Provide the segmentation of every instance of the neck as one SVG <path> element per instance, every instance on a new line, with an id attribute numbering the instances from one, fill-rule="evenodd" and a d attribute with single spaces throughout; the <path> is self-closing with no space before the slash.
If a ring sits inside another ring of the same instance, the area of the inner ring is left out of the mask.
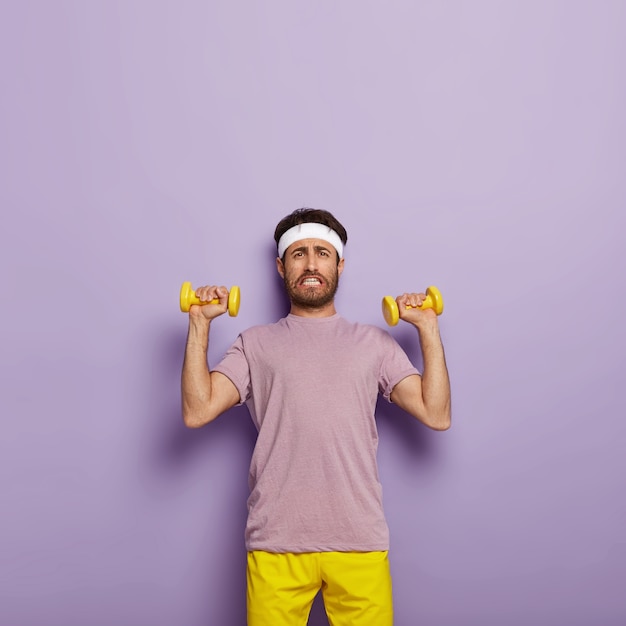
<path id="1" fill-rule="evenodd" d="M 333 301 L 321 307 L 304 307 L 292 302 L 291 305 L 290 314 L 303 317 L 316 318 L 329 317 L 336 314 L 336 310 Z"/>

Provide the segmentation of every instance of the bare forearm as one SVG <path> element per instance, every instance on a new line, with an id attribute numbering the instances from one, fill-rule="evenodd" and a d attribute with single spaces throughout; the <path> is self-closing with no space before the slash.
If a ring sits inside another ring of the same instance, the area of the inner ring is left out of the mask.
<path id="1" fill-rule="evenodd" d="M 200 426 L 210 421 L 205 414 L 206 408 L 210 405 L 211 393 L 211 377 L 207 360 L 210 325 L 208 320 L 190 318 L 181 382 L 183 418 L 187 426 L 192 427 Z"/>
<path id="2" fill-rule="evenodd" d="M 432 421 L 431 427 L 443 430 L 449 428 L 451 421 L 451 404 L 449 375 L 445 359 L 444 349 L 437 324 L 422 328 L 418 328 L 423 357 L 422 392 L 423 401 L 426 412 Z"/>

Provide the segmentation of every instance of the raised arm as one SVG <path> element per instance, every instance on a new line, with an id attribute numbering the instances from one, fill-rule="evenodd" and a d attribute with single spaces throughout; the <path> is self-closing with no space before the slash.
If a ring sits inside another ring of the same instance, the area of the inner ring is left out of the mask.
<path id="1" fill-rule="evenodd" d="M 212 421 L 225 411 L 238 403 L 240 399 L 238 391 L 230 379 L 218 372 L 210 372 L 207 360 L 207 356 L 211 321 L 226 311 L 228 291 L 225 287 L 212 286 L 196 288 L 196 294 L 203 302 L 218 298 L 220 304 L 192 305 L 189 312 L 189 326 L 182 372 L 181 388 L 182 396 L 182 412 L 185 425 L 191 428 L 198 428 Z"/>
<path id="2" fill-rule="evenodd" d="M 405 378 L 396 385 L 391 394 L 390 400 L 431 428 L 437 430 L 447 430 L 451 424 L 451 403 L 449 378 L 442 341 L 440 335 L 437 316 L 432 309 L 407 308 L 407 306 L 418 307 L 423 301 L 425 294 L 404 294 L 396 299 L 399 309 L 400 318 L 414 325 L 418 331 L 424 366 L 422 376 L 415 375 Z"/>

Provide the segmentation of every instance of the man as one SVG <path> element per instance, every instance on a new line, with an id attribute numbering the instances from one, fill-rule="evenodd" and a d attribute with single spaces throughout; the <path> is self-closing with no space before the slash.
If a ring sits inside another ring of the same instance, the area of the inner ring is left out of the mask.
<path id="1" fill-rule="evenodd" d="M 182 375 L 183 416 L 187 426 L 194 428 L 208 423 L 233 406 L 245 402 L 259 433 L 251 461 L 246 544 L 248 552 L 248 625 L 253 626 L 305 625 L 315 596 L 320 589 L 331 626 L 390 626 L 393 622 L 392 596 L 388 557 L 389 540 L 376 461 L 377 433 L 374 412 L 378 392 L 436 431 L 450 427 L 450 387 L 437 318 L 433 310 L 418 308 L 426 294 L 409 292 L 397 298 L 401 318 L 417 328 L 423 355 L 424 371 L 420 374 L 390 334 L 378 327 L 348 322 L 335 311 L 334 298 L 344 266 L 343 249 L 348 237 L 344 227 L 329 212 L 302 208 L 285 217 L 276 227 L 277 265 L 291 303 L 290 313 L 278 322 L 243 331 L 218 366 L 209 371 L 207 360 L 210 322 L 227 310 L 228 291 L 225 287 L 207 286 L 195 290 L 201 301 L 219 300 L 219 304 L 193 305 L 189 313 L 189 329 Z"/>

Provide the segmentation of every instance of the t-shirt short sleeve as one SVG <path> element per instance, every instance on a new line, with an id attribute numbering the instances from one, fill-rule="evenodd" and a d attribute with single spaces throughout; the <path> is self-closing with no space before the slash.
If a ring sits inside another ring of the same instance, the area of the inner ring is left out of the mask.
<path id="1" fill-rule="evenodd" d="M 387 401 L 391 402 L 390 396 L 394 388 L 400 381 L 409 376 L 421 374 L 413 365 L 404 351 L 392 336 L 388 333 L 384 331 L 383 348 L 383 354 L 379 376 L 379 391 Z"/>
<path id="2" fill-rule="evenodd" d="M 245 353 L 242 336 L 239 335 L 217 366 L 213 367 L 212 371 L 219 372 L 228 377 L 238 390 L 240 397 L 240 401 L 238 405 L 242 405 L 249 399 L 251 391 L 249 365 Z"/>

